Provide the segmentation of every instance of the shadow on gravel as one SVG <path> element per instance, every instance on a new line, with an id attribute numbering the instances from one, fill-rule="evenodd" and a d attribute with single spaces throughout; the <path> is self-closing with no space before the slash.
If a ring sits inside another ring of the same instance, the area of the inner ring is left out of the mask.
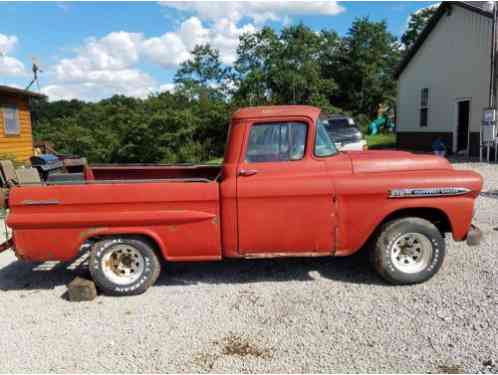
<path id="1" fill-rule="evenodd" d="M 223 262 L 205 263 L 181 263 L 167 264 L 156 285 L 162 286 L 177 285 L 193 285 L 201 283 L 208 284 L 239 284 L 261 282 L 310 281 L 316 278 L 314 272 L 324 278 L 346 283 L 386 285 L 377 275 L 371 267 L 366 256 L 362 253 L 348 257 L 340 258 L 329 257 L 325 258 L 307 258 L 251 260 L 228 260 Z"/>
<path id="2" fill-rule="evenodd" d="M 229 260 L 221 262 L 207 263 L 170 263 L 164 264 L 163 271 L 155 286 L 160 286 L 208 284 L 239 284 L 263 282 L 310 281 L 317 277 L 313 273 L 318 273 L 321 277 L 346 283 L 386 285 L 375 273 L 371 267 L 366 256 L 361 253 L 350 257 L 340 258 L 304 258 L 264 260 Z M 66 285 L 77 276 L 90 278 L 89 272 L 85 263 L 61 263 L 57 262 L 31 263 L 16 261 L 0 270 L 0 291 L 19 290 L 33 290 L 52 289 L 56 287 Z"/>
<path id="3" fill-rule="evenodd" d="M 19 290 L 33 290 L 52 289 L 58 286 L 66 285 L 70 282 L 77 276 L 90 278 L 90 274 L 86 265 L 80 265 L 75 267 L 74 264 L 56 262 L 34 263 L 16 261 L 0 269 L 0 291 Z"/>

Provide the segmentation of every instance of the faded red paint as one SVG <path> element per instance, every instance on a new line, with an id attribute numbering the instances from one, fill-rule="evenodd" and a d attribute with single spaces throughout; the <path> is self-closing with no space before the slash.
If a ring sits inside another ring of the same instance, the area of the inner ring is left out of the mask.
<path id="1" fill-rule="evenodd" d="M 434 209 L 447 217 L 455 240 L 464 240 L 471 225 L 474 202 L 482 186 L 482 177 L 472 171 L 455 171 L 445 159 L 392 151 L 375 151 L 342 153 L 324 159 L 313 156 L 317 119 L 320 113 L 318 108 L 303 106 L 283 106 L 240 109 L 233 117 L 223 166 L 146 166 L 140 165 L 91 167 L 85 171 L 86 183 L 72 185 L 17 187 L 12 189 L 9 196 L 10 213 L 6 222 L 13 228 L 15 248 L 22 249 L 22 258 L 29 260 L 69 260 L 77 256 L 81 246 L 87 239 L 118 234 L 139 234 L 149 237 L 157 244 L 164 257 L 171 261 L 199 261 L 238 257 L 252 258 L 286 256 L 349 255 L 359 250 L 382 222 L 390 215 L 405 209 Z M 247 163 L 244 158 L 250 128 L 254 123 L 296 121 L 308 124 L 308 137 L 303 160 L 287 162 Z M 466 195 L 446 197 L 388 199 L 389 189 L 449 187 L 463 187 L 472 190 Z M 256 170 L 255 174 L 240 175 L 241 170 Z"/>

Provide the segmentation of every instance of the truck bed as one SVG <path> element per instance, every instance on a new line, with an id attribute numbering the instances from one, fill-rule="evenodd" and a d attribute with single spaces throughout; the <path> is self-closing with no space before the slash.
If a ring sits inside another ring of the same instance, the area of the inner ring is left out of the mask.
<path id="1" fill-rule="evenodd" d="M 26 260 L 40 261 L 51 260 L 70 260 L 77 256 L 82 243 L 92 238 L 124 234 L 143 235 L 155 243 L 166 259 L 177 260 L 212 260 L 221 258 L 219 207 L 219 182 L 208 180 L 214 173 L 213 169 L 207 168 L 208 172 L 202 173 L 194 168 L 146 168 L 130 169 L 122 168 L 95 169 L 98 179 L 93 183 L 84 183 L 37 186 L 22 186 L 12 188 L 9 195 L 10 212 L 6 223 L 13 229 L 17 255 Z M 202 176 L 201 181 L 183 180 L 181 176 L 196 176 Z M 143 181 L 125 179 L 148 178 L 160 177 L 162 179 Z M 170 183 L 166 178 L 176 177 L 175 183 Z"/>
<path id="2" fill-rule="evenodd" d="M 222 170 L 222 166 L 216 165 L 179 165 L 157 164 L 102 164 L 89 166 L 85 170 L 85 181 L 128 181 L 133 180 L 137 181 L 152 180 L 191 180 L 201 182 L 204 180 L 207 182 L 217 180 L 220 175 Z"/>

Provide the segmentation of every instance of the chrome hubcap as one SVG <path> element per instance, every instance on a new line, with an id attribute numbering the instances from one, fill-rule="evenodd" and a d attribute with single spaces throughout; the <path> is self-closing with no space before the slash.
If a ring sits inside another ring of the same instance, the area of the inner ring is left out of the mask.
<path id="1" fill-rule="evenodd" d="M 118 244 L 102 258 L 102 269 L 105 276 L 112 282 L 121 285 L 131 284 L 139 279 L 145 268 L 145 260 L 141 253 L 134 247 L 124 244 Z"/>
<path id="2" fill-rule="evenodd" d="M 400 271 L 404 273 L 418 273 L 428 267 L 431 262 L 433 255 L 433 247 L 429 238 L 422 234 L 418 233 L 408 233 L 399 237 L 392 246 L 391 251 L 391 260 L 394 266 Z"/>

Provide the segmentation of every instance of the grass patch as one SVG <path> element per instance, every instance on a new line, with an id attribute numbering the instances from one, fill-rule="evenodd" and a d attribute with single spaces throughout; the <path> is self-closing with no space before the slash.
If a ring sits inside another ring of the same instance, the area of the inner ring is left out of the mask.
<path id="1" fill-rule="evenodd" d="M 384 133 L 386 134 L 369 135 L 366 137 L 369 149 L 383 149 L 396 148 L 396 134 L 392 133 Z"/>
<path id="2" fill-rule="evenodd" d="M 213 159 L 207 162 L 207 164 L 212 165 L 218 165 L 223 164 L 223 158 L 215 158 L 217 159 Z"/>

